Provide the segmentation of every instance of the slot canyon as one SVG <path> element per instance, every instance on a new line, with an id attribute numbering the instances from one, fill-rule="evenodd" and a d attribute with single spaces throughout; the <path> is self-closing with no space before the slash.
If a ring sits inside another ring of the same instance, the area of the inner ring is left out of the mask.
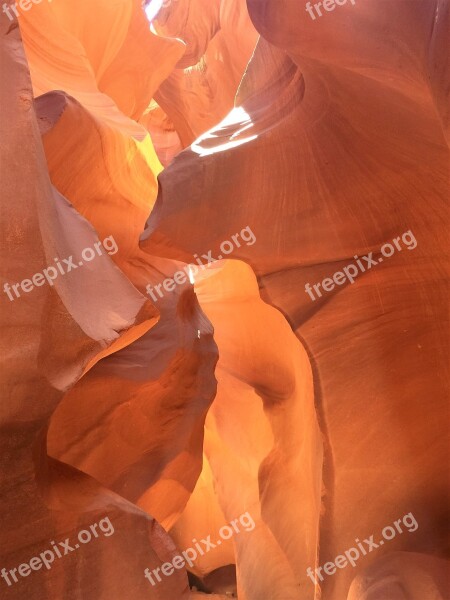
<path id="1" fill-rule="evenodd" d="M 449 496 L 448 275 L 450 96 L 449 0 L 72 0 L 7 0 L 0 9 L 1 347 L 0 471 L 1 475 L 0 600 L 449 600 Z"/>

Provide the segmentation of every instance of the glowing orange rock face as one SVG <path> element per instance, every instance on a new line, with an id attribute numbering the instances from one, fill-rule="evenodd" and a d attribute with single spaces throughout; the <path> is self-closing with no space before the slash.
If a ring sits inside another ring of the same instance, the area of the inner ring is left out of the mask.
<path id="1" fill-rule="evenodd" d="M 87 248 L 94 249 L 99 237 L 93 228 L 50 183 L 33 103 L 31 85 L 17 28 L 12 28 L 4 15 L 1 21 L 0 69 L 7 74 L 1 93 L 1 160 L 4 185 L 2 223 L 6 243 L 2 247 L 3 278 L 11 284 L 13 294 L 2 311 L 2 349 L 5 362 L 2 371 L 2 387 L 6 396 L 1 415 L 2 477 L 2 598 L 65 598 L 110 596 L 148 598 L 148 584 L 142 577 L 143 568 L 173 557 L 175 546 L 155 520 L 87 475 L 47 456 L 45 434 L 49 420 L 65 391 L 80 378 L 86 366 L 107 347 L 131 342 L 156 323 L 158 312 L 114 265 L 106 254 L 83 266 L 77 263 L 78 273 L 57 272 L 65 257 L 79 257 Z M 188 597 L 186 578 L 180 572 L 153 594 L 158 599 Z M 108 535 L 85 545 L 87 537 L 76 547 L 73 541 L 80 534 L 107 517 L 111 525 Z M 117 560 L 125 566 L 121 572 L 117 568 Z M 131 536 L 134 557 L 129 556 Z M 61 262 L 54 263 L 54 256 L 61 257 Z M 65 548 L 58 544 L 64 540 Z"/>
<path id="2" fill-rule="evenodd" d="M 344 39 L 332 34 L 331 19 L 310 31 L 297 2 L 249 2 L 250 13 L 261 34 L 280 49 L 261 39 L 241 85 L 234 113 L 185 151 L 160 175 L 160 222 L 152 237 L 143 243 L 154 252 L 178 246 L 180 258 L 215 248 L 242 224 L 250 223 L 258 241 L 253 247 L 240 247 L 233 256 L 249 262 L 257 273 L 264 298 L 282 310 L 309 351 L 316 379 L 316 404 L 326 442 L 324 466 L 325 499 L 316 579 L 324 598 L 346 598 L 354 575 L 361 574 L 352 588 L 352 598 L 386 598 L 393 590 L 389 574 L 374 565 L 386 554 L 404 550 L 407 554 L 391 568 L 396 587 L 413 588 L 407 577 L 420 557 L 425 538 L 441 555 L 444 543 L 440 527 L 430 524 L 430 502 L 440 523 L 448 500 L 442 425 L 447 405 L 443 380 L 435 374 L 444 372 L 445 341 L 440 323 L 447 322 L 440 262 L 444 252 L 448 154 L 439 113 L 442 86 L 435 81 L 440 70 L 423 57 L 429 23 L 435 22 L 430 52 L 442 46 L 444 7 L 437 14 L 431 5 L 414 14 L 412 6 L 395 4 L 393 19 L 374 2 L 336 14 L 338 32 L 348 23 Z M 398 535 L 390 542 L 376 547 L 351 568 L 327 566 L 328 575 L 322 567 L 348 549 L 411 512 L 427 532 Z M 444 598 L 441 565 L 426 559 L 413 581 L 434 580 L 430 590 Z M 358 279 L 339 279 L 339 285 L 329 278 L 364 256 Z M 379 39 L 354 33 L 364 19 L 369 27 L 387 32 Z M 385 244 L 396 240 L 390 259 L 380 253 Z M 295 598 L 295 592 L 284 590 L 279 598 Z M 372 563 L 371 578 L 363 584 L 365 571 Z M 418 71 L 419 67 L 433 73 L 425 80 Z M 390 49 L 393 40 L 402 40 L 394 54 Z M 307 288 L 322 282 L 311 298 Z M 314 597 L 314 583 L 310 588 L 303 597 Z"/>
<path id="3" fill-rule="evenodd" d="M 1 12 L 0 71 L 7 74 L 0 96 L 3 260 L 2 346 L 4 358 L 1 448 L 3 476 L 0 595 L 8 600 L 188 599 L 293 600 L 444 600 L 447 596 L 444 523 L 448 500 L 443 426 L 448 407 L 444 384 L 446 349 L 444 264 L 448 150 L 445 140 L 448 112 L 443 55 L 448 2 L 353 0 L 302 5 L 296 0 L 165 0 L 150 29 L 140 0 L 52 1 L 25 7 L 16 23 Z"/>
<path id="4" fill-rule="evenodd" d="M 154 23 L 155 29 L 165 35 L 182 39 L 186 44 L 186 51 L 176 68 L 162 84 L 154 97 L 172 122 L 184 148 L 193 142 L 198 136 L 218 123 L 233 108 L 235 95 L 257 40 L 257 33 L 251 22 L 245 6 L 245 0 L 216 0 L 206 3 L 202 0 L 177 0 L 162 9 Z"/>

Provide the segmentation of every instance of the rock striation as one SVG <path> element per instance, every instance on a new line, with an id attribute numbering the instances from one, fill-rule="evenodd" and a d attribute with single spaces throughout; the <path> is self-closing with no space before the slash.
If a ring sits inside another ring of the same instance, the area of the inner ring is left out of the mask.
<path id="1" fill-rule="evenodd" d="M 447 465 L 448 367 L 447 252 L 449 135 L 448 0 L 325 1 L 315 14 L 296 0 L 70 0 L 34 3 L 21 1 L 16 17 L 13 1 L 0 14 L 0 126 L 2 310 L 1 500 L 0 597 L 10 600 L 140 600 L 223 599 L 266 600 L 446 600 L 449 590 L 445 525 L 449 499 Z M 73 549 L 60 557 L 55 549 L 62 540 Z M 111 530 L 91 528 L 108 520 Z"/>

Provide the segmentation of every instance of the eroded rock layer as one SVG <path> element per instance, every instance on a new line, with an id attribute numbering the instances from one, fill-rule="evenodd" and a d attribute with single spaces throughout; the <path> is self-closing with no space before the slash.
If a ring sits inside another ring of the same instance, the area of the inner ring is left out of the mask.
<path id="1" fill-rule="evenodd" d="M 299 4 L 298 0 L 70 0 L 22 2 L 18 9 L 9 0 L 0 14 L 0 71 L 5 74 L 0 95 L 2 203 L 2 402 L 0 439 L 2 462 L 0 597 L 10 600 L 139 600 L 225 599 L 262 600 L 442 600 L 448 597 L 446 519 L 448 505 L 446 423 L 448 412 L 447 230 L 448 172 L 448 0 L 374 0 Z"/>

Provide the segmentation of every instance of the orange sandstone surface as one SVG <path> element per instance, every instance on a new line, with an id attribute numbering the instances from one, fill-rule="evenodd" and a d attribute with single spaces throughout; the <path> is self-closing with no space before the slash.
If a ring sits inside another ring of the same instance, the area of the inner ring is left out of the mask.
<path id="1" fill-rule="evenodd" d="M 446 600 L 450 595 L 448 572 L 448 244 L 448 50 L 449 0 L 328 0 L 318 5 L 293 0 L 22 0 L 16 6 L 9 0 L 0 12 L 0 117 L 2 344 L 0 598 L 7 600 L 226 600 Z"/>

